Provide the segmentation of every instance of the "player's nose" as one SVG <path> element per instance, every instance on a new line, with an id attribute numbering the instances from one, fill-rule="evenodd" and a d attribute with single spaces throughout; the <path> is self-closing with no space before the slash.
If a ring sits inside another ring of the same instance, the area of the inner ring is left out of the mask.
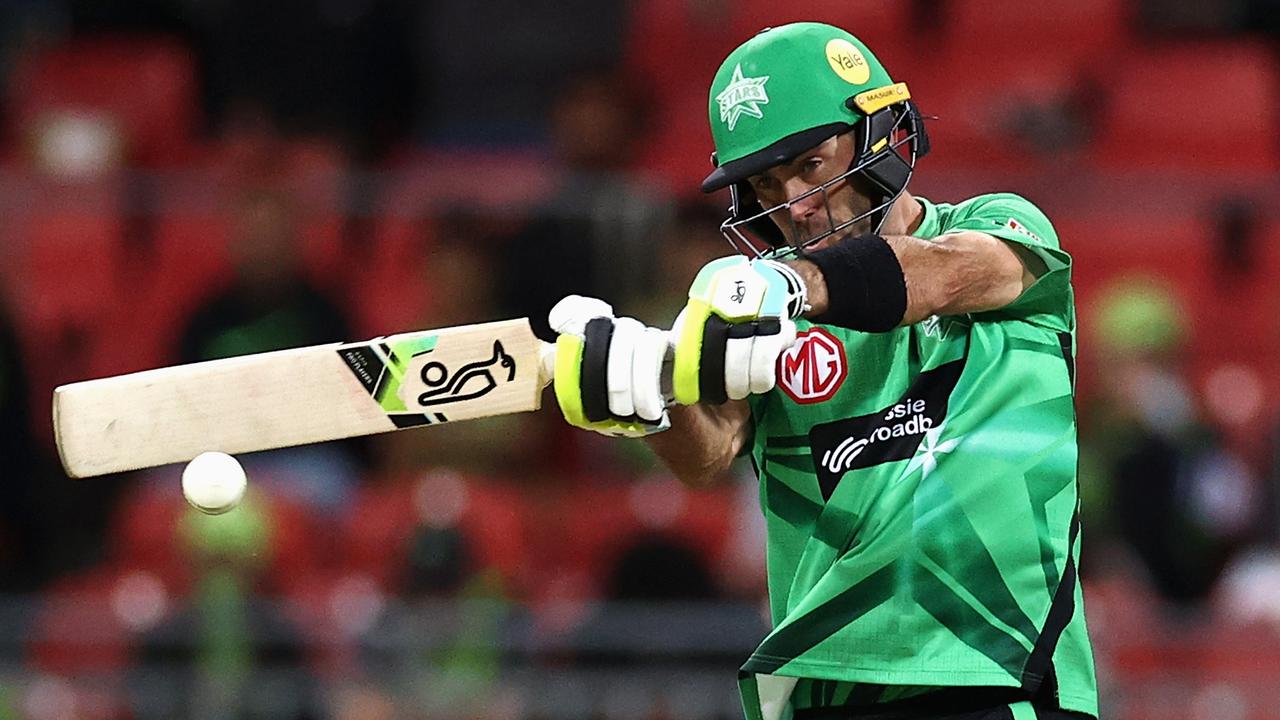
<path id="1" fill-rule="evenodd" d="M 794 193 L 789 193 L 789 197 L 799 198 L 789 204 L 789 210 L 793 221 L 802 222 L 815 213 L 821 205 L 823 200 L 821 193 L 813 193 L 807 196 L 801 197 L 812 189 L 810 186 L 797 184 Z"/>

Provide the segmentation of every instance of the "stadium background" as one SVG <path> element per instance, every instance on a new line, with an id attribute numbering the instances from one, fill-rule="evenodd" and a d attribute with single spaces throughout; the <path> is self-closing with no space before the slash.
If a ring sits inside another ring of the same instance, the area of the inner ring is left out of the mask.
<path id="1" fill-rule="evenodd" d="M 564 292 L 596 293 L 654 325 L 669 322 L 696 267 L 728 250 L 715 230 L 726 199 L 695 192 L 708 164 L 705 87 L 723 54 L 762 26 L 798 19 L 830 20 L 863 37 L 930 116 L 934 145 L 911 189 L 939 201 L 997 189 L 1023 193 L 1048 211 L 1074 261 L 1080 321 L 1081 479 L 1086 513 L 1084 578 L 1106 718 L 1280 718 L 1280 570 L 1277 460 L 1280 320 L 1276 43 L 1280 12 L 1269 0 L 902 1 L 560 0 L 554 3 L 380 0 L 17 0 L 0 9 L 0 718 L 736 718 L 734 669 L 764 631 L 761 523 L 749 469 L 733 485 L 694 493 L 666 476 L 643 447 L 568 430 L 555 411 L 248 457 L 252 494 L 237 512 L 211 520 L 184 508 L 175 467 L 80 483 L 65 479 L 54 461 L 47 402 L 55 384 L 181 361 L 544 312 Z"/>

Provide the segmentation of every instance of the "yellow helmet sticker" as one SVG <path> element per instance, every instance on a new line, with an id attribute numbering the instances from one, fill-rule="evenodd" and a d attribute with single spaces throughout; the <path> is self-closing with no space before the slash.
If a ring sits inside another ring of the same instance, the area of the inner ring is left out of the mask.
<path id="1" fill-rule="evenodd" d="M 906 83 L 900 83 L 860 93 L 854 97 L 854 103 L 864 114 L 868 115 L 889 105 L 911 99 Z"/>
<path id="2" fill-rule="evenodd" d="M 826 57 L 833 71 L 841 78 L 850 84 L 861 85 L 869 79 L 871 70 L 867 60 L 859 49 L 849 41 L 842 38 L 837 38 L 829 41 L 826 45 L 825 51 Z"/>

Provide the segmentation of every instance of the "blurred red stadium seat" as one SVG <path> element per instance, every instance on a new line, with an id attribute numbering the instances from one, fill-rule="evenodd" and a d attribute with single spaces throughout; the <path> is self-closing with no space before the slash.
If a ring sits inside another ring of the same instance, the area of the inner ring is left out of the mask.
<path id="1" fill-rule="evenodd" d="M 373 484 L 360 487 L 342 523 L 341 561 L 346 570 L 368 576 L 385 589 L 394 587 L 395 571 L 403 562 L 405 540 L 414 524 L 414 514 L 409 491 L 398 485 Z"/>
<path id="2" fill-rule="evenodd" d="M 182 318 L 222 282 L 229 278 L 231 271 L 228 243 L 231 232 L 231 222 L 226 213 L 213 209 L 184 210 L 178 207 L 160 211 L 154 219 L 154 229 L 157 254 L 155 265 L 156 304 L 163 313 L 176 313 Z"/>
<path id="3" fill-rule="evenodd" d="M 701 195 L 700 184 L 713 167 L 711 156 L 713 146 L 707 122 L 707 99 L 705 88 L 670 99 L 661 114 L 654 117 L 646 137 L 640 144 L 640 156 L 635 167 L 675 197 L 693 198 Z"/>
<path id="4" fill-rule="evenodd" d="M 1277 160 L 1277 74 L 1274 56 L 1264 44 L 1245 41 L 1194 43 L 1156 48 L 1133 54 L 1119 63 L 1107 77 L 1109 99 L 1094 148 L 1094 157 L 1101 168 L 1126 170 L 1146 168 L 1210 171 L 1229 169 L 1275 172 L 1280 166 Z"/>
<path id="5" fill-rule="evenodd" d="M 642 0 L 631 5 L 631 16 L 627 24 L 623 65 L 627 73 L 656 104 L 652 114 L 655 119 L 670 115 L 673 109 L 670 104 L 674 98 L 690 93 L 689 86 L 695 86 L 705 102 L 706 88 L 724 56 L 747 37 L 740 37 L 723 19 L 728 9 L 686 0 Z"/>
<path id="6" fill-rule="evenodd" d="M 21 261 L 20 293 L 23 298 L 23 307 L 30 320 L 43 327 L 53 327 L 68 323 L 86 326 L 101 325 L 104 317 L 109 317 L 119 294 L 119 258 L 122 222 L 114 208 L 106 208 L 89 202 L 82 206 L 68 203 L 33 210 L 27 223 L 25 256 Z"/>
<path id="7" fill-rule="evenodd" d="M 174 166 L 189 157 L 198 113 L 194 62 L 183 44 L 163 38 L 91 38 L 58 47 L 20 62 L 12 79 L 9 104 L 12 124 L 24 133 L 31 130 L 54 114 L 62 112 L 102 112 L 113 118 L 123 129 L 130 159 L 147 166 Z"/>
<path id="8" fill-rule="evenodd" d="M 935 50 L 927 64 L 914 59 L 901 71 L 893 70 L 896 79 L 906 80 L 921 111 L 930 118 L 925 122 L 934 147 L 927 161 L 932 166 L 955 167 L 979 167 L 992 172 L 1025 170 L 1060 160 L 1076 151 L 1074 145 L 1085 138 L 1084 118 L 1071 117 L 1085 90 L 1086 71 L 1068 54 L 1056 52 L 1031 52 L 998 45 L 986 48 L 954 47 Z M 990 80 L 977 80 L 979 75 Z"/>
<path id="9" fill-rule="evenodd" d="M 129 660 L 130 634 L 110 600 L 121 574 L 107 566 L 92 569 L 56 582 L 42 592 L 29 636 L 28 657 L 30 664 L 39 670 L 71 677 L 120 671 Z"/>
<path id="10" fill-rule="evenodd" d="M 349 279 L 347 294 L 356 299 L 350 305 L 361 337 L 402 332 L 420 325 L 429 315 L 433 286 L 428 258 L 434 242 L 434 219 L 422 205 L 421 199 L 399 187 L 393 187 L 379 216 L 368 221 L 373 224 L 369 241 L 360 248 L 359 256 L 348 263 Z"/>
<path id="11" fill-rule="evenodd" d="M 1058 53 L 1069 52 L 1081 61 L 1104 60 L 1107 53 L 1122 41 L 1126 32 L 1131 3 L 1124 0 L 1075 0 L 1069 3 L 1031 2 L 1024 0 L 951 0 L 945 8 L 947 41 L 954 46 L 991 52 L 1025 50 L 1032 54 L 1044 52 Z"/>
<path id="12" fill-rule="evenodd" d="M 128 291 L 118 293 L 116 301 L 123 310 L 110 336 L 103 344 L 100 355 L 103 372 L 120 374 L 175 363 L 179 336 L 188 317 L 212 291 L 228 278 L 229 268 L 226 252 L 227 223 L 225 217 L 210 211 L 196 210 L 158 200 L 160 207 L 152 208 L 146 220 L 150 241 L 143 251 L 130 253 L 125 263 Z"/>
<path id="13" fill-rule="evenodd" d="M 1212 244 L 1196 218 L 1180 218 L 1163 215 L 1099 213 L 1095 215 L 1070 215 L 1057 218 L 1054 222 L 1062 247 L 1073 255 L 1073 281 L 1079 306 L 1083 309 L 1091 306 L 1104 286 L 1125 277 L 1156 277 L 1176 288 L 1189 300 L 1202 296 L 1212 262 Z"/>
<path id="14" fill-rule="evenodd" d="M 151 573 L 158 578 L 173 592 L 180 595 L 185 593 L 191 582 L 191 568 L 185 557 L 184 549 L 179 541 L 179 521 L 188 508 L 175 487 L 154 482 L 138 482 L 128 489 L 119 504 L 108 534 L 110 544 L 109 559 L 114 566 L 130 568 Z"/>
<path id="15" fill-rule="evenodd" d="M 788 3 L 780 3 L 775 0 L 743 0 L 730 4 L 734 16 L 728 25 L 740 36 L 738 42 L 742 42 L 766 27 L 774 27 L 793 22 L 806 21 L 827 23 L 842 28 L 865 42 L 873 52 L 880 53 L 880 48 L 893 46 L 909 28 L 909 2 L 885 2 L 877 0 L 800 0 Z"/>

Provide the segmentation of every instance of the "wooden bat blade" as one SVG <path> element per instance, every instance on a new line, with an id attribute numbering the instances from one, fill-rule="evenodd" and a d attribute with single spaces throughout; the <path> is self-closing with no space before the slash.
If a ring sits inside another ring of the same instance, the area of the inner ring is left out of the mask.
<path id="1" fill-rule="evenodd" d="M 356 343 L 335 343 L 163 368 L 60 386 L 53 394 L 54 436 L 66 474 L 78 478 L 186 461 L 204 451 L 218 450 L 232 455 L 448 422 L 538 409 L 542 390 L 548 380 L 544 358 L 551 348 L 534 336 L 525 318 L 389 336 Z"/>

